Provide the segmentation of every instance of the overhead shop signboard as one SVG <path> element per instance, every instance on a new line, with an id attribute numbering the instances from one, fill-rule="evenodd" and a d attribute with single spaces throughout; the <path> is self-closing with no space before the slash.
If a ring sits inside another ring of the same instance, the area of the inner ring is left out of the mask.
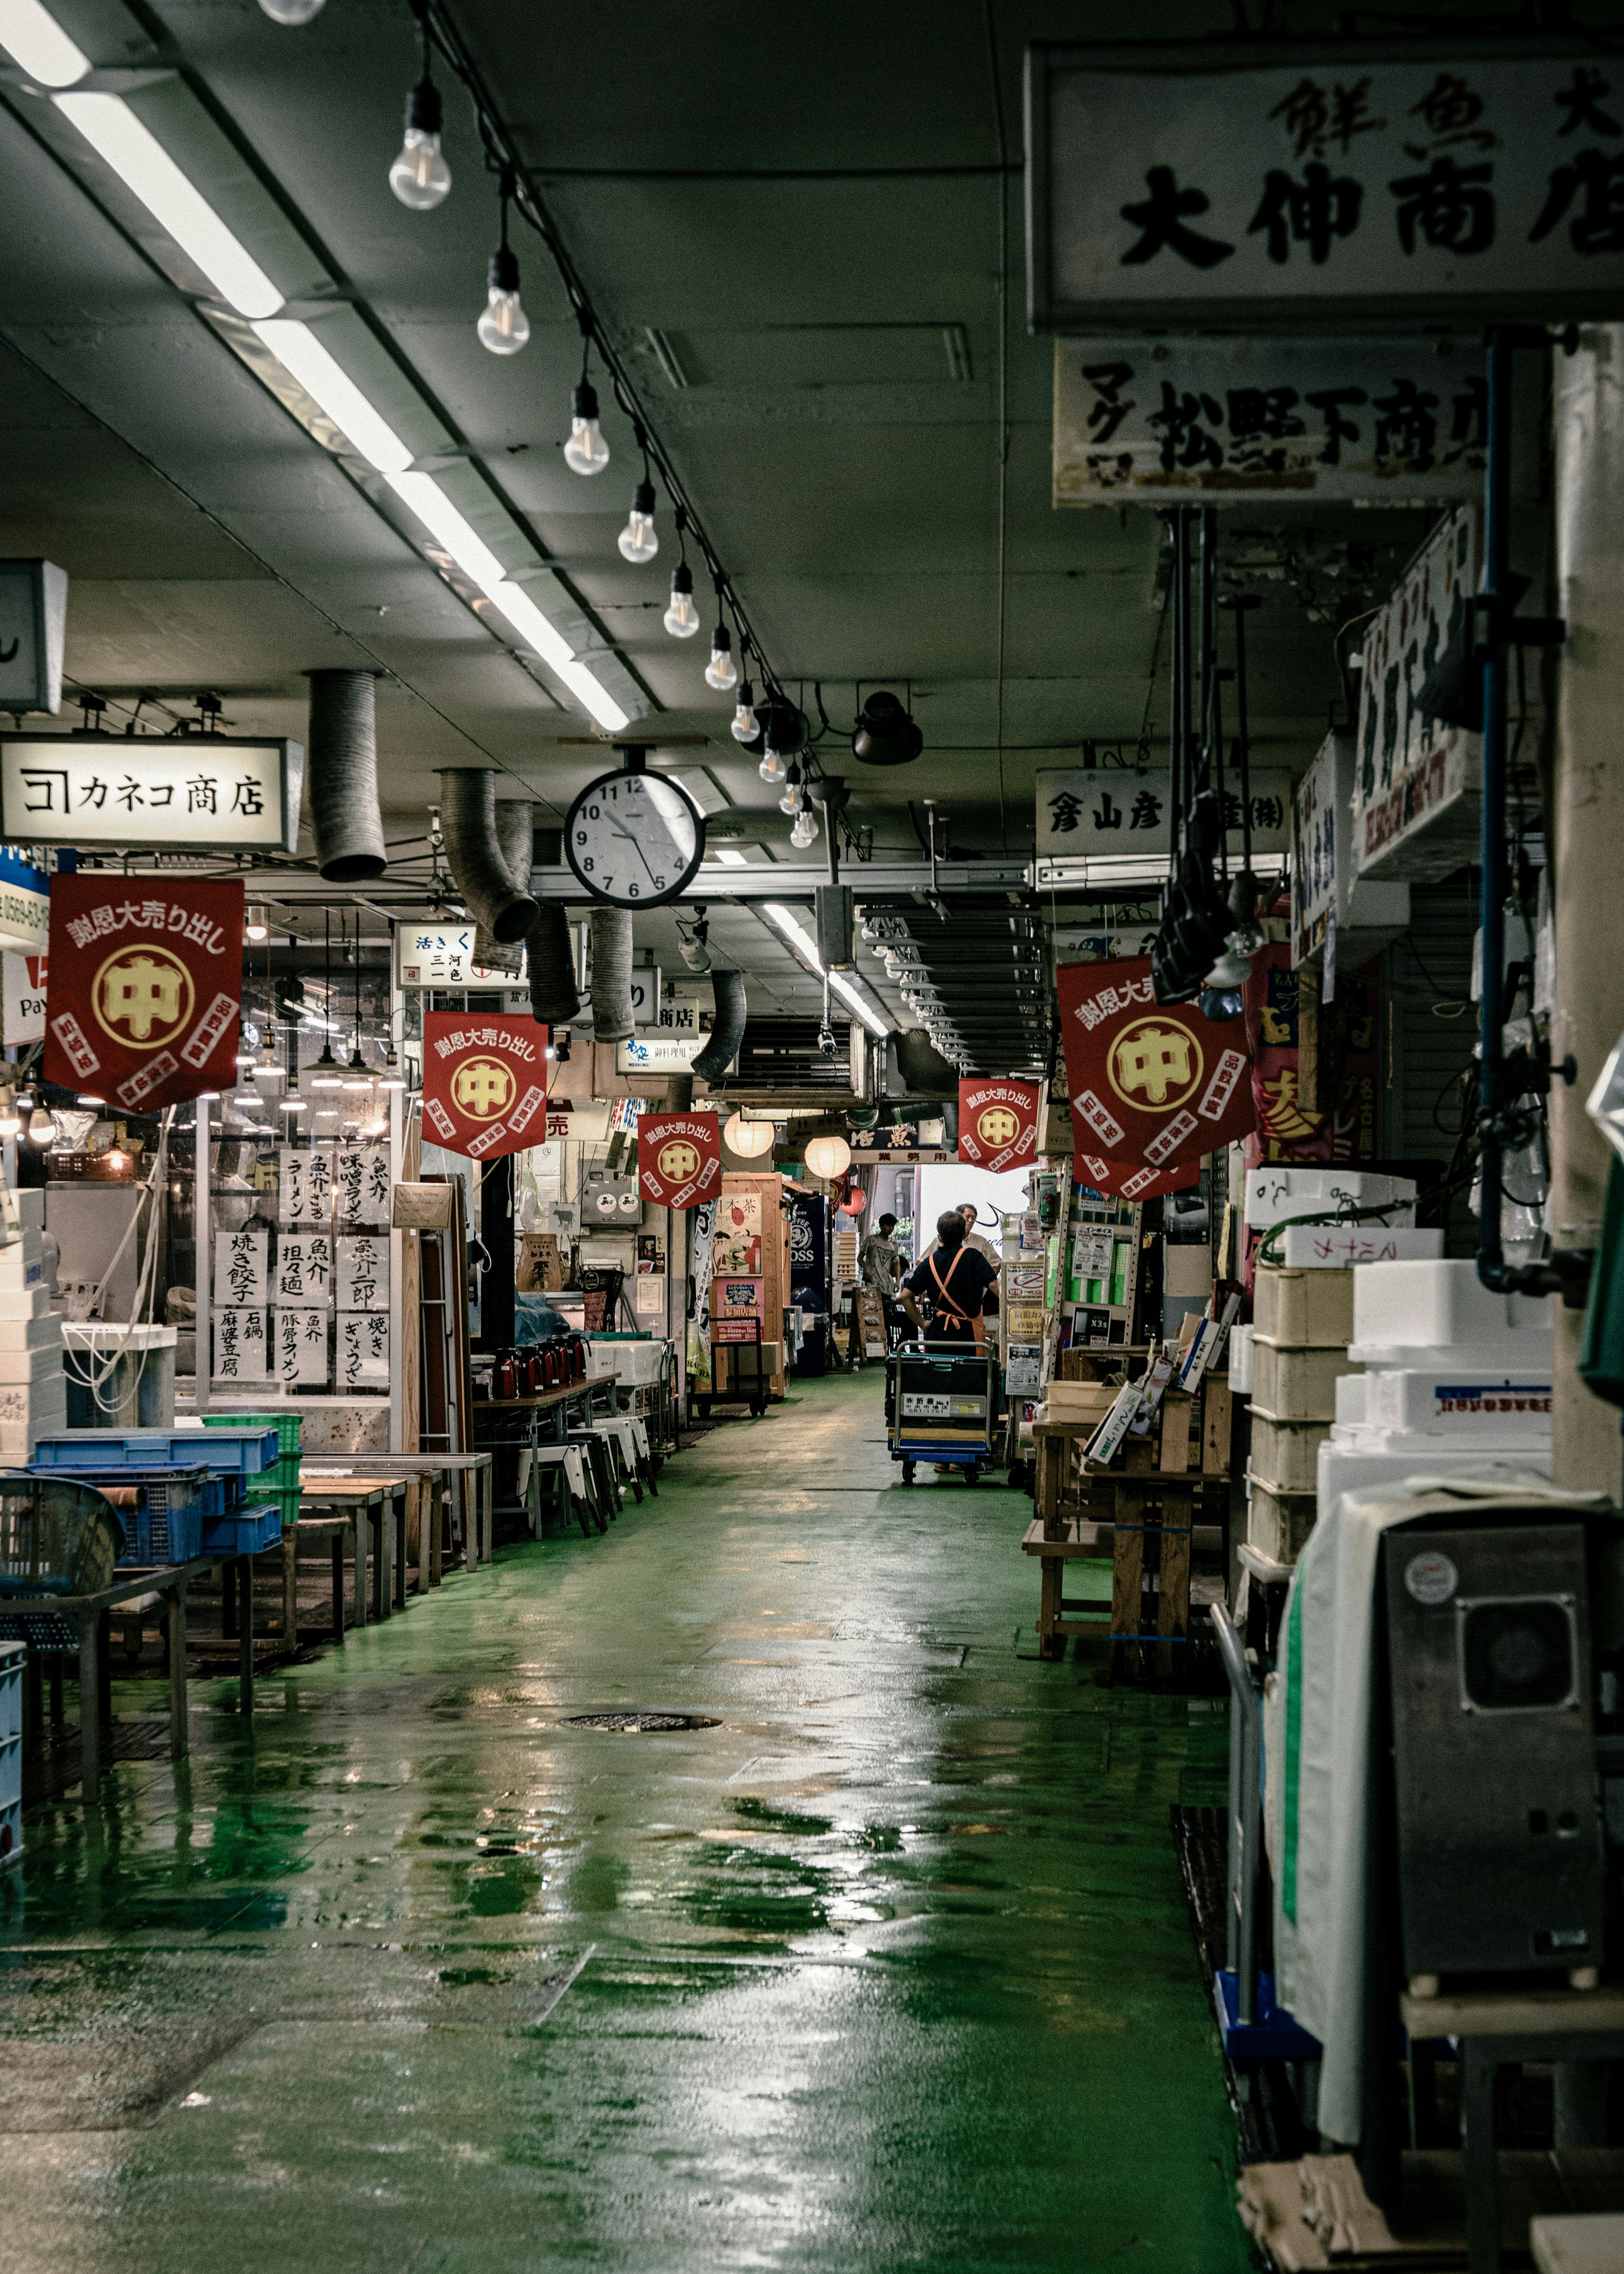
<path id="1" fill-rule="evenodd" d="M 179 874 L 132 880 L 102 870 L 54 877 L 43 1079 L 73 1090 L 90 1090 L 129 1111 L 148 1112 L 230 1088 L 235 1081 L 243 971 L 244 886 L 240 880 L 212 881 Z"/>
<path id="2" fill-rule="evenodd" d="M 1171 774 L 1168 772 L 1139 773 L 1129 770 L 1055 769 L 1037 772 L 1035 850 L 1040 860 L 1168 856 L 1171 850 Z M 1253 855 L 1277 855 L 1290 850 L 1291 777 L 1286 771 L 1251 767 L 1248 786 Z M 1238 858 L 1242 846 L 1243 817 L 1238 774 L 1225 771 L 1224 811 L 1230 852 Z"/>
<path id="3" fill-rule="evenodd" d="M 256 741 L 221 736 L 132 737 L 75 734 L 47 736 L 0 735 L 0 834 L 13 843 L 64 845 L 95 849 L 242 853 L 297 850 L 304 769 L 304 746 L 290 741 Z"/>
<path id="4" fill-rule="evenodd" d="M 1331 732 L 1295 788 L 1291 888 L 1291 960 L 1294 966 L 1326 956 L 1334 970 L 1338 957 L 1345 968 L 1362 965 L 1409 927 L 1410 885 L 1354 874 L 1351 863 L 1356 737 Z"/>
<path id="5" fill-rule="evenodd" d="M 1026 59 L 1029 312 L 1041 328 L 1239 329 L 1297 333 L 1390 324 L 1431 329 L 1451 320 L 1606 317 L 1624 312 L 1624 64 L 1549 37 L 1450 49 L 1432 39 L 1409 52 L 1342 43 L 1237 49 L 1034 46 Z"/>
<path id="6" fill-rule="evenodd" d="M 1476 508 L 1461 508 L 1441 523 L 1415 557 L 1388 602 L 1365 629 L 1352 798 L 1351 873 L 1390 879 L 1425 880 L 1441 877 L 1472 858 L 1479 842 L 1481 737 L 1463 726 L 1447 724 L 1427 709 L 1424 696 L 1429 679 L 1453 650 L 1462 659 L 1462 683 L 1470 696 L 1472 667 L 1463 660 L 1469 636 L 1469 602 L 1479 584 L 1482 516 Z"/>
<path id="7" fill-rule="evenodd" d="M 1061 339 L 1055 343 L 1053 502 L 1056 507 L 1187 502 L 1194 492 L 1209 501 L 1298 501 L 1307 498 L 1397 504 L 1454 502 L 1481 493 L 1486 448 L 1486 372 L 1481 350 L 1462 348 L 1444 356 L 1426 339 L 1282 341 L 1245 336 L 1229 339 Z"/>
<path id="8" fill-rule="evenodd" d="M 486 1018 L 481 1013 L 427 1012 L 424 1020 L 423 1126 L 425 1137 L 447 1150 L 478 1160 L 495 1159 L 545 1141 L 548 1029 L 526 1018 Z"/>
<path id="9" fill-rule="evenodd" d="M 49 930 L 49 878 L 44 872 L 9 851 L 0 850 L 0 946 L 39 956 L 48 952 Z"/>
<path id="10" fill-rule="evenodd" d="M 477 929 L 472 920 L 444 925 L 397 923 L 394 929 L 395 983 L 402 991 L 439 989 L 521 993 L 519 975 L 475 963 L 473 955 Z"/>

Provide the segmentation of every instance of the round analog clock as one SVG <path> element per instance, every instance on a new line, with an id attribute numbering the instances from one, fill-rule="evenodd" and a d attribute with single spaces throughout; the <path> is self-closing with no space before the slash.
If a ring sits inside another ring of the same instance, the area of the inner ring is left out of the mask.
<path id="1" fill-rule="evenodd" d="M 684 790 L 663 775 L 640 770 L 604 774 L 581 792 L 570 808 L 565 829 L 565 853 L 573 871 L 591 897 L 625 908 L 659 905 L 677 899 L 699 870 L 705 847 L 705 821 L 698 807 Z"/>

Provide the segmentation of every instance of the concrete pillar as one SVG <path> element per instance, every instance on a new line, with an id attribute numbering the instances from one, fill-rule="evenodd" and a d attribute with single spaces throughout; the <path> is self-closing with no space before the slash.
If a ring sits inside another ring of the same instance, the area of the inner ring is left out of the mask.
<path id="1" fill-rule="evenodd" d="M 1598 1241 L 1611 1150 L 1584 1112 L 1584 1101 L 1624 1025 L 1624 767 L 1620 758 L 1619 719 L 1624 695 L 1624 325 L 1587 328 L 1575 356 L 1553 355 L 1557 500 L 1557 611 L 1568 620 L 1568 637 L 1556 666 L 1557 718 L 1552 802 L 1556 966 L 1550 1054 L 1556 1064 L 1571 1053 L 1579 1069 L 1572 1088 L 1554 1081 L 1551 1095 L 1553 1246 L 1593 1249 Z M 1566 1487 L 1620 1492 L 1620 1412 L 1586 1391 L 1576 1372 L 1583 1315 L 1555 1300 L 1553 1423 L 1556 1480 Z"/>

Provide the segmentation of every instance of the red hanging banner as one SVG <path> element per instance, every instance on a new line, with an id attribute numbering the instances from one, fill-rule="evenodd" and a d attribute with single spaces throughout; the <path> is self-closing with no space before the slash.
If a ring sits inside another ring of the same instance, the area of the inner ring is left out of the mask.
<path id="1" fill-rule="evenodd" d="M 997 1173 L 1026 1165 L 1035 1158 L 1039 1092 L 1036 1084 L 1007 1078 L 966 1077 L 959 1082 L 958 1159 Z"/>
<path id="2" fill-rule="evenodd" d="M 482 1017 L 477 1014 L 430 1012 L 425 1014 L 423 1126 L 425 1136 L 447 1149 L 477 1160 L 496 1159 L 545 1141 L 548 1028 L 526 1016 Z"/>
<path id="3" fill-rule="evenodd" d="M 721 1179 L 719 1124 L 715 1114 L 668 1113 L 639 1116 L 637 1128 L 639 1172 L 642 1195 L 649 1204 L 679 1209 L 694 1209 L 719 1193 Z"/>
<path id="4" fill-rule="evenodd" d="M 92 1093 L 131 1112 L 150 1113 L 209 1091 L 235 1088 L 242 983 L 244 889 L 241 880 L 208 882 L 177 876 L 132 880 L 110 872 L 56 873 L 52 878 L 43 1080 L 71 1089 Z"/>
<path id="5" fill-rule="evenodd" d="M 1199 1160 L 1171 1171 L 1162 1171 L 1091 1155 L 1075 1156 L 1075 1176 L 1101 1194 L 1132 1201 L 1142 1201 L 1192 1187 L 1199 1182 L 1201 1171 Z"/>
<path id="6" fill-rule="evenodd" d="M 1210 1021 L 1192 1005 L 1162 1006 L 1154 1001 L 1148 958 L 1060 967 L 1056 974 L 1075 1141 L 1112 1159 L 1168 1171 L 1245 1137 L 1256 1124 L 1242 1023 Z"/>

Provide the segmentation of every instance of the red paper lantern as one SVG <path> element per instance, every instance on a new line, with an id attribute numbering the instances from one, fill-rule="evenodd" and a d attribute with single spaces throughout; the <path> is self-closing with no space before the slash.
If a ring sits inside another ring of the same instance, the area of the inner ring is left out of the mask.
<path id="1" fill-rule="evenodd" d="M 839 1205 L 840 1212 L 853 1217 L 861 1216 L 867 1205 L 867 1194 L 860 1188 L 853 1188 L 845 1194 Z"/>

